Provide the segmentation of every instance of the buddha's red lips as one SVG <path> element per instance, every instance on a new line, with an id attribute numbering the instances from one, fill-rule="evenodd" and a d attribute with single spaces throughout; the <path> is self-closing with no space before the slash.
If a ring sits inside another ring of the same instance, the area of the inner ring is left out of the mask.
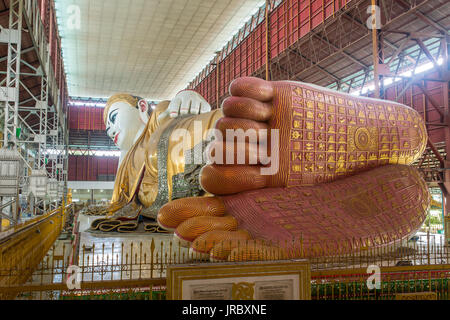
<path id="1" fill-rule="evenodd" d="M 118 132 L 114 138 L 114 143 L 117 145 L 118 140 L 120 132 L 119 133 Z"/>

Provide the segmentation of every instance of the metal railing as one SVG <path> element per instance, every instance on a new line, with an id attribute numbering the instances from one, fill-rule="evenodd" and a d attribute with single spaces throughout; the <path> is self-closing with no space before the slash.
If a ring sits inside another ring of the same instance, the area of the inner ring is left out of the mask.
<path id="1" fill-rule="evenodd" d="M 367 283 L 368 275 L 364 270 L 353 270 L 345 274 L 335 274 L 331 273 L 323 274 L 313 274 L 311 284 L 311 296 L 312 300 L 379 300 L 418 299 L 449 300 L 450 284 L 450 265 L 441 265 L 442 270 L 428 270 L 422 266 L 413 271 L 405 269 L 401 267 L 393 267 L 381 273 L 378 286 L 369 287 Z"/>
<path id="2" fill-rule="evenodd" d="M 20 268 L 4 269 L 0 270 L 0 294 L 3 298 L 32 299 L 165 299 L 166 269 L 171 264 L 211 263 L 207 256 L 197 254 L 171 240 L 170 235 L 154 235 L 147 241 L 134 241 L 91 243 L 85 240 L 80 246 L 78 256 L 72 257 L 73 240 L 57 240 L 36 269 L 27 263 Z M 311 286 L 313 299 L 395 299 L 398 294 L 417 292 L 436 292 L 438 299 L 448 299 L 448 283 L 450 268 L 449 249 L 440 237 L 428 234 L 412 242 L 403 242 L 390 247 L 368 250 L 362 247 L 349 254 L 341 254 L 337 251 L 302 257 L 310 260 L 312 272 Z M 368 277 L 367 268 L 374 265 L 379 267 L 382 273 L 380 289 L 369 290 L 366 283 Z M 273 254 L 268 256 L 260 255 L 260 260 L 277 260 Z M 27 280 L 21 283 L 14 281 L 22 275 L 27 275 Z M 240 260 L 234 256 L 235 262 Z M 245 247 L 245 240 L 241 245 Z"/>
<path id="3" fill-rule="evenodd" d="M 67 210 L 71 207 L 64 206 L 52 211 L 45 215 L 16 226 L 0 240 L 0 287 L 8 287 L 21 286 L 25 284 L 38 266 L 49 250 L 55 242 L 64 227 Z M 0 298 L 9 299 L 14 298 L 13 290 L 0 290 Z"/>

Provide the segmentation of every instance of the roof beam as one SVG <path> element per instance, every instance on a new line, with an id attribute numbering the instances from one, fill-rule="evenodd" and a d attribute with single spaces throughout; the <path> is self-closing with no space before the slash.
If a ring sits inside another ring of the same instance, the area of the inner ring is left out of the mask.
<path id="1" fill-rule="evenodd" d="M 410 40 L 410 36 L 408 36 L 401 44 L 396 50 L 392 56 L 391 56 L 389 60 L 386 64 L 389 65 L 395 60 L 402 51 L 406 45 Z"/>
<path id="2" fill-rule="evenodd" d="M 345 12 L 344 15 L 344 17 L 346 17 L 354 21 L 355 22 L 360 26 L 366 28 L 367 26 L 365 25 L 360 21 L 356 18 L 349 14 L 350 13 Z M 398 47 L 389 41 L 385 39 L 384 39 L 383 43 L 395 50 L 398 50 Z M 415 63 L 416 62 L 414 58 L 408 55 L 405 55 L 405 57 L 413 63 Z"/>
<path id="3" fill-rule="evenodd" d="M 346 53 L 344 49 L 342 50 L 338 47 L 329 41 L 324 39 L 322 38 L 324 37 L 319 37 L 318 35 L 314 33 L 313 36 L 332 47 L 333 48 L 340 51 L 340 53 L 349 59 L 353 62 L 361 66 L 362 68 L 366 69 L 370 68 L 367 65 L 355 58 L 351 55 L 347 53 Z"/>
<path id="4" fill-rule="evenodd" d="M 433 64 L 435 68 L 439 68 L 439 64 L 438 66 L 437 62 L 428 49 L 422 41 L 421 39 L 415 39 L 418 44 L 420 47 L 424 52 L 427 57 Z"/>
<path id="5" fill-rule="evenodd" d="M 430 26 L 436 29 L 442 33 L 447 35 L 448 31 L 442 26 L 425 15 L 417 9 L 413 8 L 412 10 L 414 10 L 413 14 L 415 15 L 421 20 Z M 396 2 L 402 6 L 402 7 L 407 9 L 411 7 L 412 6 L 405 1 L 403 0 L 396 0 Z"/>
<path id="6" fill-rule="evenodd" d="M 340 54 L 349 46 L 361 42 L 365 38 L 369 36 L 369 32 L 365 34 L 358 39 L 344 47 L 329 55 L 317 63 L 320 63 L 338 54 Z M 366 25 L 364 24 L 358 19 L 354 17 L 347 12 L 343 12 L 342 15 L 348 20 L 355 23 L 358 26 L 366 30 Z M 396 21 L 401 17 L 413 13 L 411 12 L 405 12 L 396 17 L 390 20 L 392 21 L 387 22 L 385 26 L 386 28 L 390 25 Z M 396 51 L 400 48 L 386 39 L 383 41 L 385 45 L 390 47 Z M 407 59 L 414 64 L 418 63 L 415 58 L 405 53 L 402 55 L 402 51 L 398 54 L 404 56 Z M 314 65 L 310 66 L 312 67 L 308 67 L 302 70 L 295 75 L 294 78 L 300 77 L 302 73 L 317 67 Z M 416 9 L 426 4 L 430 1 L 427 0 L 417 6 Z"/>
<path id="7" fill-rule="evenodd" d="M 337 81 L 341 81 L 341 79 L 329 72 L 324 68 L 319 65 L 318 64 L 302 54 L 296 49 L 291 49 L 291 53 L 292 52 L 302 58 L 309 62 L 312 65 L 321 71 L 326 74 L 330 77 Z M 297 75 L 295 75 L 294 78 L 297 78 Z"/>

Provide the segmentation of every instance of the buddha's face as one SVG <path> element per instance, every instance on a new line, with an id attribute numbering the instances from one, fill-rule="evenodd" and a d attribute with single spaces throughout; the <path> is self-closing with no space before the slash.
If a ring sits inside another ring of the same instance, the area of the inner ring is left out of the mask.
<path id="1" fill-rule="evenodd" d="M 117 102 L 112 104 L 107 115 L 106 130 L 107 134 L 121 150 L 129 150 L 132 146 L 139 131 L 142 127 L 143 123 L 140 117 L 139 110 L 125 102 Z"/>

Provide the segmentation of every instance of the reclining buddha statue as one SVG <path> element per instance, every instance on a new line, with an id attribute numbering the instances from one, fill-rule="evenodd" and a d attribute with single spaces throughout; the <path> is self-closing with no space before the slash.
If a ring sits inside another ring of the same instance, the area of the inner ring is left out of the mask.
<path id="1" fill-rule="evenodd" d="M 425 220 L 430 201 L 428 188 L 418 171 L 410 165 L 423 154 L 427 141 L 427 133 L 423 119 L 415 110 L 395 102 L 355 96 L 300 82 L 286 81 L 272 82 L 250 77 L 234 79 L 230 87 L 230 96 L 224 100 L 221 109 L 210 112 L 208 102 L 192 91 L 183 92 L 171 102 L 161 102 L 148 117 L 148 106 L 143 100 L 127 95 L 119 95 L 111 98 L 105 110 L 105 121 L 109 135 L 124 152 L 116 179 L 113 198 L 108 218 L 94 222 L 93 227 L 108 231 L 118 227 L 123 231 L 134 229 L 139 217 L 157 218 L 158 227 L 173 233 L 175 238 L 194 253 L 212 260 L 254 259 L 271 258 L 275 255 L 292 258 L 323 254 L 332 251 L 345 254 L 361 248 L 380 248 L 407 239 L 417 231 Z"/>
<path id="2" fill-rule="evenodd" d="M 200 195 L 204 193 L 199 184 L 198 175 L 202 165 L 202 160 L 194 164 L 186 160 L 183 152 L 173 155 L 178 141 L 172 141 L 176 132 L 186 128 L 185 138 L 192 133 L 185 145 L 199 141 L 197 147 L 187 151 L 202 151 L 202 144 L 207 138 L 207 131 L 195 132 L 195 124 L 205 128 L 211 128 L 222 115 L 220 109 L 210 113 L 211 108 L 204 98 L 194 91 L 186 90 L 180 93 L 171 101 L 163 101 L 152 110 L 146 100 L 127 94 L 116 94 L 108 100 L 104 110 L 104 119 L 107 134 L 120 149 L 119 166 L 115 182 L 111 204 L 106 210 L 107 219 L 99 219 L 93 222 L 92 229 L 96 229 L 106 232 L 116 231 L 123 232 L 134 232 L 139 225 L 138 221 L 144 219 L 145 228 L 154 232 L 158 225 L 150 221 L 155 221 L 159 208 L 170 200 L 183 197 Z"/>

